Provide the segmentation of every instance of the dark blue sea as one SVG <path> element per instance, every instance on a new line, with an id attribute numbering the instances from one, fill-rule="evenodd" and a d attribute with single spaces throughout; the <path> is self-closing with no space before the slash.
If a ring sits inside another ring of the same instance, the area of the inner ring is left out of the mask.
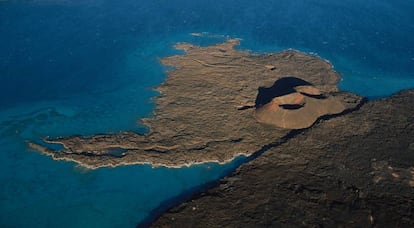
<path id="1" fill-rule="evenodd" d="M 150 116 L 154 105 L 152 98 L 158 94 L 152 90 L 166 78 L 165 69 L 159 62 L 159 58 L 179 53 L 172 48 L 174 43 L 183 41 L 206 45 L 222 42 L 229 37 L 242 39 L 240 49 L 247 49 L 253 52 L 274 52 L 289 48 L 315 54 L 330 61 L 342 76 L 339 88 L 375 99 L 387 96 L 400 90 L 414 87 L 414 1 L 400 0 L 265 0 L 261 1 L 233 0 L 146 0 L 0 0 L 0 227 L 133 227 L 157 210 L 170 205 L 231 171 L 238 165 L 239 160 L 226 165 L 208 164 L 178 169 L 158 168 L 142 165 L 85 170 L 72 163 L 53 160 L 28 149 L 25 142 L 29 140 L 37 141 L 46 136 L 88 135 L 129 130 L 144 133 L 147 129 L 138 122 L 139 118 Z M 205 33 L 204 37 L 190 36 L 192 32 Z"/>

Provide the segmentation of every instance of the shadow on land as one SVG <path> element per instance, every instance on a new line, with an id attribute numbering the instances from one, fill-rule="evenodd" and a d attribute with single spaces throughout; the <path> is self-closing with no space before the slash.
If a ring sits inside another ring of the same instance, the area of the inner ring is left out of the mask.
<path id="1" fill-rule="evenodd" d="M 284 77 L 282 78 L 277 80 L 272 86 L 268 88 L 264 87 L 259 87 L 258 92 L 258 94 L 255 101 L 255 107 L 257 108 L 262 106 L 271 102 L 273 98 L 282 96 L 296 92 L 295 87 L 300 86 L 313 86 L 312 84 L 302 79 L 294 77 Z"/>

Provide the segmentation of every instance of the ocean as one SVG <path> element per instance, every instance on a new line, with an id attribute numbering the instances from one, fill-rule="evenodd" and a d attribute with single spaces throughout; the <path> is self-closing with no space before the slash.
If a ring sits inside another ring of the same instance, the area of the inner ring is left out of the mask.
<path id="1" fill-rule="evenodd" d="M 342 76 L 339 88 L 374 99 L 388 96 L 400 90 L 414 88 L 414 2 L 399 0 L 334 1 L 314 0 L 266 0 L 258 2 L 243 0 L 200 0 L 196 1 L 180 0 L 121 0 L 117 1 L 103 0 L 26 0 L 16 1 L 0 0 L 0 227 L 131 227 L 164 209 L 186 198 L 232 171 L 242 162 L 242 158 L 226 165 L 208 164 L 182 168 L 154 168 L 142 165 L 85 170 L 70 162 L 54 161 L 27 148 L 26 141 L 39 141 L 44 137 L 79 135 L 87 136 L 99 133 L 113 133 L 127 130 L 144 133 L 148 130 L 138 122 L 140 118 L 151 116 L 154 105 L 153 98 L 158 95 L 153 89 L 165 79 L 167 68 L 160 64 L 159 58 L 182 53 L 172 48 L 176 42 L 189 42 L 204 46 L 224 41 L 228 38 L 241 38 L 241 44 L 238 48 L 258 53 L 279 51 L 290 48 L 317 55 L 330 61 Z M 200 38 L 189 34 L 194 32 L 205 34 Z"/>

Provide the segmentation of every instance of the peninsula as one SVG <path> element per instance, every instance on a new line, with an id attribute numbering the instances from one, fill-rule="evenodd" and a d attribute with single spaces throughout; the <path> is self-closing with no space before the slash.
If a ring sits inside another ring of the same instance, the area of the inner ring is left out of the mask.
<path id="1" fill-rule="evenodd" d="M 256 54 L 234 48 L 239 44 L 239 39 L 230 39 L 225 42 L 211 46 L 203 47 L 185 43 L 180 43 L 175 46 L 178 50 L 183 50 L 185 54 L 172 56 L 161 59 L 162 64 L 171 67 L 164 83 L 155 89 L 160 93 L 155 99 L 156 105 L 153 115 L 149 118 L 142 119 L 142 123 L 148 127 L 149 132 L 143 135 L 132 132 L 125 132 L 114 134 L 101 134 L 88 137 L 77 136 L 49 139 L 43 139 L 47 143 L 64 145 L 62 150 L 55 150 L 46 146 L 29 142 L 29 147 L 56 160 L 73 161 L 84 167 L 91 169 L 136 164 L 149 164 L 153 166 L 180 167 L 209 162 L 225 163 L 241 155 L 249 156 L 270 145 L 279 145 L 292 131 L 310 127 L 319 119 L 337 115 L 355 109 L 364 100 L 360 97 L 350 93 L 338 91 L 337 84 L 340 78 L 338 73 L 334 71 L 331 64 L 316 56 L 288 50 L 277 53 Z"/>

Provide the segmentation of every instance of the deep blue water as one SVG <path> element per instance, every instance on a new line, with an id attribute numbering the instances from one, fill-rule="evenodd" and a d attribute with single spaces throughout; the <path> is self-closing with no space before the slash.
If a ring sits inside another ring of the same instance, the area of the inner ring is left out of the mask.
<path id="1" fill-rule="evenodd" d="M 87 135 L 125 130 L 145 132 L 145 128 L 137 123 L 138 118 L 150 115 L 154 105 L 150 99 L 157 95 L 151 88 L 160 84 L 165 77 L 165 70 L 158 61 L 160 57 L 179 53 L 171 48 L 175 42 L 184 41 L 207 45 L 225 40 L 227 36 L 241 38 L 243 43 L 239 48 L 260 52 L 278 51 L 289 48 L 315 53 L 329 60 L 342 75 L 341 89 L 374 98 L 387 96 L 402 89 L 414 88 L 414 2 L 399 0 L 332 1 L 318 0 L 277 0 L 271 1 L 223 0 L 219 1 L 205 0 L 190 1 L 186 0 L 117 0 L 94 0 L 72 1 L 66 0 L 0 1 L 0 222 L 1 227 L 19 227 L 33 225 L 43 227 L 131 227 L 142 220 L 162 202 L 205 183 L 215 180 L 236 166 L 237 162 L 225 166 L 211 164 L 179 169 L 153 168 L 146 166 L 133 166 L 85 171 L 71 163 L 53 161 L 26 148 L 25 140 L 38 140 L 44 136 Z M 189 36 L 190 32 L 207 32 L 212 35 L 202 38 Z"/>

